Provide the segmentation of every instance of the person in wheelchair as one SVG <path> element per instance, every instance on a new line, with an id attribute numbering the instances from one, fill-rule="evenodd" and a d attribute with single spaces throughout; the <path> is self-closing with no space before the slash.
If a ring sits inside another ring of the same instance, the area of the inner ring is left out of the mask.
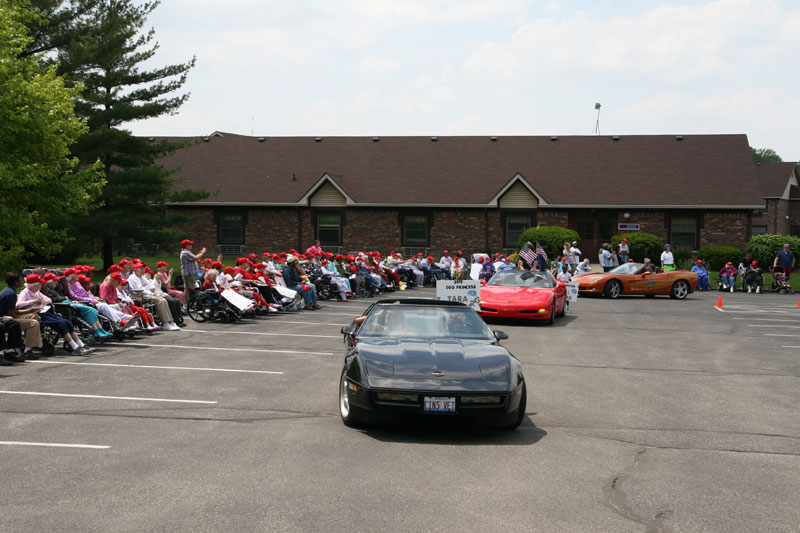
<path id="1" fill-rule="evenodd" d="M 152 332 L 161 330 L 162 328 L 156 325 L 154 319 L 147 310 L 142 307 L 135 305 L 133 301 L 122 289 L 128 282 L 122 277 L 122 272 L 115 272 L 105 281 L 100 285 L 100 296 L 109 306 L 116 307 L 129 318 L 125 319 L 124 326 L 128 326 L 133 323 L 135 319 L 139 319 L 143 327 Z"/>
<path id="2" fill-rule="evenodd" d="M 87 355 L 95 350 L 85 346 L 69 320 L 55 314 L 52 310 L 53 301 L 41 292 L 41 288 L 44 282 L 37 274 L 32 274 L 26 277 L 26 286 L 19 294 L 16 306 L 18 312 L 23 313 L 33 312 L 38 314 L 42 325 L 53 329 L 69 346 L 76 355 Z"/>
<path id="3" fill-rule="evenodd" d="M 750 264 L 745 272 L 743 283 L 747 288 L 747 292 L 750 293 L 755 285 L 755 293 L 758 294 L 763 291 L 763 278 L 762 271 L 758 264 L 758 260 L 753 260 Z"/>
<path id="4" fill-rule="evenodd" d="M 738 270 L 731 261 L 728 261 L 724 267 L 720 271 L 720 278 L 721 282 L 720 287 L 721 290 L 729 290 L 730 292 L 734 292 L 737 274 L 738 274 Z"/>
<path id="5" fill-rule="evenodd" d="M 339 293 L 342 302 L 347 302 L 350 289 L 349 281 L 338 276 L 335 266 L 331 265 L 329 261 L 326 259 L 321 262 L 320 268 L 320 272 L 322 279 L 336 287 Z"/>
<path id="6" fill-rule="evenodd" d="M 93 334 L 96 338 L 101 340 L 113 337 L 113 334 L 105 330 L 99 321 L 98 310 L 93 307 L 81 303 L 76 301 L 72 301 L 63 294 L 58 282 L 63 278 L 52 273 L 46 273 L 41 280 L 45 283 L 41 290 L 44 295 L 51 299 L 54 305 L 61 304 L 67 305 L 78 313 L 83 321 L 93 329 Z"/>
<path id="7" fill-rule="evenodd" d="M 96 308 L 99 312 L 112 323 L 121 325 L 131 319 L 131 315 L 122 312 L 103 300 L 96 297 L 85 289 L 79 282 L 79 273 L 72 268 L 64 271 L 65 279 L 62 280 L 62 288 L 66 286 L 66 294 L 70 300 L 78 303 Z M 120 269 L 117 265 L 112 265 L 110 270 L 116 266 L 118 274 Z"/>
<path id="8" fill-rule="evenodd" d="M 127 279 L 129 289 L 133 300 L 140 304 L 144 303 L 148 301 L 154 303 L 155 310 L 161 321 L 162 325 L 164 331 L 177 331 L 180 329 L 175 323 L 173 315 L 165 298 L 156 295 L 154 287 L 150 280 L 144 277 L 145 264 L 139 263 L 133 264 L 133 272 Z"/>

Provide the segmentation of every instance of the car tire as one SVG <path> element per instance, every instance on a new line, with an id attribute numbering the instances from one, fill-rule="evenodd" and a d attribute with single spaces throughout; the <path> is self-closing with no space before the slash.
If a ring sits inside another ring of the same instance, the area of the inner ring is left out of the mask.
<path id="1" fill-rule="evenodd" d="M 560 318 L 565 316 L 567 313 L 569 309 L 569 302 L 570 301 L 565 298 L 564 305 L 562 310 L 560 314 L 555 315 Z"/>
<path id="2" fill-rule="evenodd" d="M 518 407 L 515 413 L 515 417 L 513 422 L 502 429 L 509 430 L 515 430 L 521 424 L 525 417 L 526 413 L 527 395 L 525 382 L 523 380 L 522 389 L 522 393 Z"/>
<path id="3" fill-rule="evenodd" d="M 553 325 L 555 321 L 556 307 L 556 298 L 554 297 L 552 304 L 550 316 L 547 320 L 546 323 L 548 325 Z"/>
<path id="4" fill-rule="evenodd" d="M 676 299 L 684 299 L 689 295 L 690 288 L 689 284 L 684 280 L 679 280 L 674 283 L 670 292 L 671 298 Z"/>
<path id="5" fill-rule="evenodd" d="M 355 416 L 354 413 L 354 406 L 350 405 L 346 384 L 347 377 L 346 376 L 346 369 L 343 369 L 340 379 L 339 394 L 339 410 L 342 421 L 346 427 L 359 427 L 361 424 Z"/>
<path id="6" fill-rule="evenodd" d="M 617 280 L 611 280 L 605 285 L 603 293 L 605 297 L 609 298 L 614 299 L 618 298 L 622 293 L 622 287 L 621 283 Z"/>

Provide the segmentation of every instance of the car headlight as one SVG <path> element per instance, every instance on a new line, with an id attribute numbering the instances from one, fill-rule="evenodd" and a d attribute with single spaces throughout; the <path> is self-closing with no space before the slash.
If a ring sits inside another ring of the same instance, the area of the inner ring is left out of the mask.
<path id="1" fill-rule="evenodd" d="M 502 397 L 499 395 L 473 395 L 469 396 L 461 396 L 461 404 L 500 404 L 502 401 Z"/>
<path id="2" fill-rule="evenodd" d="M 480 372 L 483 378 L 493 381 L 508 381 L 508 367 L 504 364 L 480 364 L 479 366 Z"/>
<path id="3" fill-rule="evenodd" d="M 376 393 L 376 399 L 380 401 L 408 402 L 418 403 L 418 395 L 414 394 L 390 393 L 384 392 Z"/>

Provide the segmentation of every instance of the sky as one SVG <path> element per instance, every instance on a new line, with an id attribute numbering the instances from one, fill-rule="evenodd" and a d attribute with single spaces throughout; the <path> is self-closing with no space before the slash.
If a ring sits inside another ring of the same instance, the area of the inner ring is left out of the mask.
<path id="1" fill-rule="evenodd" d="M 160 46 L 151 66 L 198 60 L 184 87 L 192 96 L 177 114 L 129 124 L 135 135 L 201 136 L 216 131 L 262 136 L 524 135 L 593 135 L 597 119 L 594 103 L 600 103 L 599 130 L 602 135 L 655 134 L 745 133 L 754 148 L 772 148 L 786 161 L 800 161 L 800 0 L 582 0 L 547 1 L 527 0 L 165 0 L 148 18 Z"/>

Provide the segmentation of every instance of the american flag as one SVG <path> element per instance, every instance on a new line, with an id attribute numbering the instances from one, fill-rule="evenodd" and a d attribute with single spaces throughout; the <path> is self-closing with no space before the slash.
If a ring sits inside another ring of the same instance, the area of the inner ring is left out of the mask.
<path id="1" fill-rule="evenodd" d="M 523 258 L 529 265 L 535 265 L 537 253 L 532 250 L 527 244 L 519 251 L 519 256 Z M 537 252 L 540 246 L 537 242 Z"/>

